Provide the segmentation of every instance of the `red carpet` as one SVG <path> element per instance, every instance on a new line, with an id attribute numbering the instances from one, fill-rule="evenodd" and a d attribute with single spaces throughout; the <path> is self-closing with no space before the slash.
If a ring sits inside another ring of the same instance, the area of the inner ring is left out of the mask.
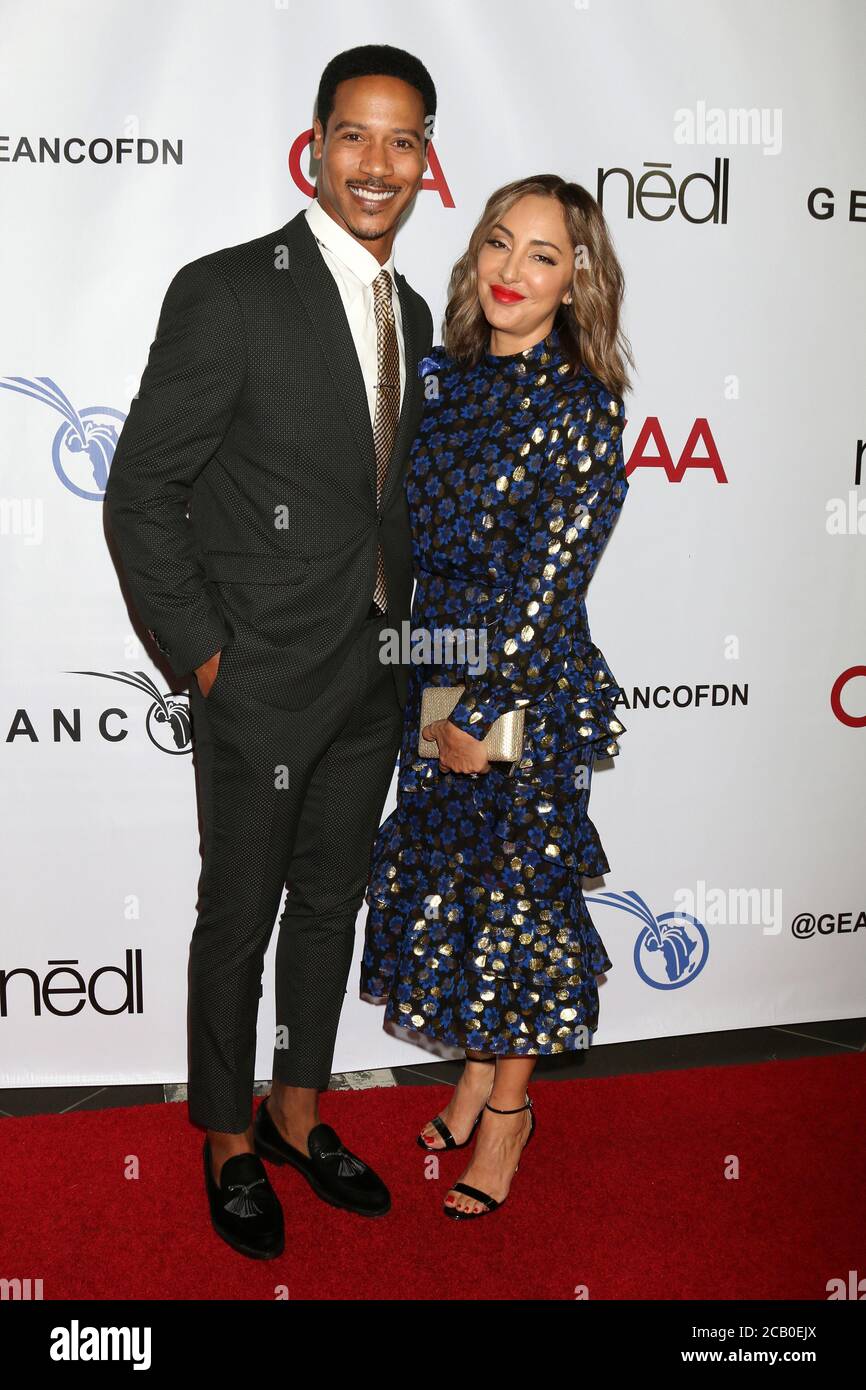
<path id="1" fill-rule="evenodd" d="M 296 1299 L 572 1299 L 581 1284 L 593 1299 L 826 1299 L 826 1281 L 866 1267 L 866 1055 L 855 1054 L 746 1066 L 728 1066 L 586 1081 L 533 1083 L 538 1129 L 503 1209 L 474 1223 L 451 1223 L 440 1215 L 441 1200 L 468 1160 L 468 1150 L 444 1155 L 438 1182 L 424 1178 L 425 1156 L 414 1142 L 415 1133 L 448 1098 L 447 1086 L 327 1093 L 320 1111 L 348 1144 L 374 1166 L 391 1186 L 394 1208 L 385 1219 L 367 1220 L 325 1206 L 292 1169 L 268 1169 L 286 1213 L 286 1252 L 275 1262 L 250 1262 L 224 1246 L 210 1228 L 203 1183 L 200 1132 L 188 1125 L 186 1105 L 159 1105 L 0 1121 L 0 1276 L 43 1279 L 44 1298 L 273 1299 L 276 1285 Z M 739 1160 L 739 1179 L 725 1178 L 732 1154 Z M 138 1179 L 123 1176 L 138 1160 Z"/>

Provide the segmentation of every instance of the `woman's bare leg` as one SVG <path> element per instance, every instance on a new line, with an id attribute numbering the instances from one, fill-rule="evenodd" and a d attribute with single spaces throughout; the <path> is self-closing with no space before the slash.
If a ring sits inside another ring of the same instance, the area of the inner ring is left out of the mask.
<path id="1" fill-rule="evenodd" d="M 479 1112 L 490 1094 L 494 1078 L 493 1054 L 466 1049 L 466 1063 L 449 1103 L 441 1113 L 442 1118 L 458 1143 L 465 1141 Z M 426 1143 L 432 1151 L 444 1148 L 444 1140 L 431 1123 L 427 1123 L 421 1132 Z"/>
<path id="2" fill-rule="evenodd" d="M 496 1114 L 485 1108 L 470 1163 L 459 1180 L 483 1191 L 501 1203 L 506 1197 L 524 1145 L 530 1133 L 530 1113 L 528 1109 L 506 1115 Z M 528 1084 L 537 1060 L 533 1057 L 499 1057 L 496 1061 L 494 1086 L 488 1102 L 499 1110 L 515 1110 L 525 1104 Z M 455 1207 L 460 1210 L 477 1212 L 482 1210 L 480 1202 L 451 1188 L 445 1198 L 446 1205 Z"/>

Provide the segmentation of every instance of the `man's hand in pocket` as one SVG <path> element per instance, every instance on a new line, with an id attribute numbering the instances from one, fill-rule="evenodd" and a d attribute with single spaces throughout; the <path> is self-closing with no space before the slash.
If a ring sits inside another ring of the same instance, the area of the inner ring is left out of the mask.
<path id="1" fill-rule="evenodd" d="M 204 663 L 195 668 L 195 673 L 202 696 L 207 698 L 218 672 L 221 653 L 221 648 L 215 654 Z"/>

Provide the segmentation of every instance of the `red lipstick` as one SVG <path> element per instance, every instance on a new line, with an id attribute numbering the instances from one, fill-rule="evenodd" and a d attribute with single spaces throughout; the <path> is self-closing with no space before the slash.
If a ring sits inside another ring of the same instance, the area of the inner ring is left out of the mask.
<path id="1" fill-rule="evenodd" d="M 523 300 L 526 297 L 499 284 L 492 284 L 490 287 L 492 295 L 498 302 L 505 303 L 515 303 Z"/>

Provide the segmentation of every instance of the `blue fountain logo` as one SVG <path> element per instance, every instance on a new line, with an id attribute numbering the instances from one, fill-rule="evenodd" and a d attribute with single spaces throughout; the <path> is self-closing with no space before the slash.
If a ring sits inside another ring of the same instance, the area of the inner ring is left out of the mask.
<path id="1" fill-rule="evenodd" d="M 610 892 L 584 896 L 586 903 L 608 905 L 637 916 L 643 925 L 635 942 L 634 961 L 637 974 L 651 987 L 663 990 L 680 988 L 692 982 L 705 966 L 709 951 L 709 938 L 704 925 L 691 914 L 678 910 L 669 911 L 655 916 L 640 895 L 632 890 L 621 894 Z"/>
<path id="2" fill-rule="evenodd" d="M 109 407 L 94 406 L 76 410 L 60 387 L 50 378 L 0 377 L 0 387 L 40 401 L 64 418 L 52 442 L 52 458 L 54 469 L 63 485 L 76 495 L 86 500 L 102 502 L 121 426 L 127 417 L 124 413 Z"/>

